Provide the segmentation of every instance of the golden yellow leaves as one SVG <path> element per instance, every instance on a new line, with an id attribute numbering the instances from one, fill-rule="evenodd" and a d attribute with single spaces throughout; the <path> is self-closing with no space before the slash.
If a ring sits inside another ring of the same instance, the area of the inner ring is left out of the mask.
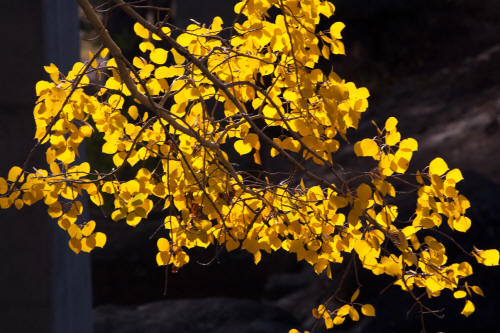
<path id="1" fill-rule="evenodd" d="M 354 146 L 354 151 L 357 156 L 364 157 L 372 157 L 376 159 L 380 153 L 380 150 L 377 144 L 374 140 L 370 139 L 364 139 L 362 140 L 357 142 Z"/>
<path id="2" fill-rule="evenodd" d="M 148 39 L 150 35 L 150 33 L 148 29 L 147 29 L 143 26 L 140 23 L 136 22 L 133 27 L 135 34 L 143 39 Z"/>
<path id="3" fill-rule="evenodd" d="M 469 300 L 467 300 L 465 305 L 462 311 L 461 310 L 461 314 L 467 317 L 471 315 L 475 310 L 475 307 L 473 303 Z"/>
<path id="4" fill-rule="evenodd" d="M 176 267 L 179 268 L 183 266 L 189 262 L 189 257 L 187 253 L 181 249 L 178 245 L 170 243 L 167 239 L 163 238 L 159 238 L 157 242 L 157 246 L 159 251 L 157 254 L 156 259 L 158 265 L 161 266 L 172 264 Z"/>
<path id="5" fill-rule="evenodd" d="M 168 53 L 166 50 L 159 48 L 157 48 L 152 51 L 151 50 L 150 57 L 151 61 L 157 64 L 159 64 L 161 65 L 165 63 L 167 59 Z"/>
<path id="6" fill-rule="evenodd" d="M 68 243 L 71 250 L 78 254 L 81 251 L 89 253 L 95 248 L 98 247 L 102 248 L 106 244 L 107 238 L 105 234 L 100 232 L 93 232 L 95 227 L 95 221 L 91 220 L 86 223 L 83 227 L 81 227 L 73 223 L 65 226 L 65 230 L 66 229 L 70 237 Z"/>
<path id="7" fill-rule="evenodd" d="M 375 308 L 370 304 L 363 304 L 361 308 L 361 312 L 366 316 L 374 316 L 376 315 Z"/>
<path id="8" fill-rule="evenodd" d="M 345 24 L 341 22 L 334 22 L 330 27 L 330 31 L 329 29 L 330 34 L 333 39 L 342 39 L 341 32 L 345 27 Z"/>
<path id="9" fill-rule="evenodd" d="M 331 311 L 329 310 L 322 304 L 312 310 L 313 316 L 318 319 L 323 319 L 327 329 L 331 329 L 335 326 L 340 325 L 344 322 L 348 315 L 352 321 L 359 321 L 360 318 L 359 313 L 354 304 L 359 305 L 358 303 L 353 303 L 356 299 L 359 293 L 359 288 L 351 298 L 351 303 L 342 306 L 335 310 Z M 366 316 L 375 316 L 375 308 L 370 304 L 362 304 L 361 307 L 361 312 Z"/>
<path id="10" fill-rule="evenodd" d="M 443 159 L 438 157 L 438 158 L 433 159 L 429 165 L 429 174 L 432 175 L 442 176 L 445 172 L 449 170 L 449 169 L 446 163 Z"/>
<path id="11" fill-rule="evenodd" d="M 476 249 L 473 253 L 474 256 L 478 262 L 484 265 L 489 266 L 497 266 L 499 265 L 499 261 L 500 255 L 498 250 L 496 249 L 482 250 Z"/>
<path id="12" fill-rule="evenodd" d="M 249 134 L 245 136 L 242 140 L 238 140 L 234 143 L 234 147 L 237 152 L 241 155 L 244 155 L 249 153 L 254 149 L 259 152 L 260 147 L 260 143 L 258 135 L 254 133 L 249 133 Z"/>
<path id="13" fill-rule="evenodd" d="M 7 193 L 8 189 L 8 184 L 6 180 L 2 177 L 0 177 L 0 195 Z"/>

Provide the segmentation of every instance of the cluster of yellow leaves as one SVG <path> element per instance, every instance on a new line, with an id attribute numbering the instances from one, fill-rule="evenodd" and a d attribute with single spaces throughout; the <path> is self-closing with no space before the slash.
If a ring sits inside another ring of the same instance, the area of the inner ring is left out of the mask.
<path id="1" fill-rule="evenodd" d="M 360 140 L 353 146 L 356 156 L 373 158 L 379 165 L 353 186 L 336 183 L 292 187 L 286 182 L 274 185 L 266 176 L 260 178 L 235 170 L 230 156 L 253 153 L 253 162 L 261 165 L 261 154 L 280 155 L 306 160 L 332 168 L 341 140 L 347 141 L 348 129 L 357 129 L 361 115 L 368 107 L 368 91 L 318 68 L 319 58 L 330 59 L 331 54 L 344 54 L 341 32 L 345 25 L 335 21 L 325 32 L 318 29 L 319 22 L 330 18 L 336 9 L 331 2 L 319 0 L 246 0 L 236 4 L 233 10 L 243 18 L 234 27 L 235 33 L 228 40 L 222 39 L 223 21 L 217 16 L 208 27 L 192 24 L 180 32 L 164 26 L 156 35 L 137 22 L 132 29 L 142 40 L 139 46 L 142 55 L 133 58 L 129 74 L 133 85 L 169 117 L 145 107 L 132 94 L 129 83 L 120 75 L 117 62 L 105 49 L 86 63 L 79 63 L 64 77 L 53 63 L 45 68 L 52 81 L 39 81 L 35 87 L 38 99 L 34 112 L 37 140 L 46 146 L 47 170 L 38 169 L 31 173 L 13 166 L 6 179 L 0 177 L 0 207 L 31 205 L 39 201 L 47 205 L 48 213 L 70 236 L 69 245 L 74 252 L 89 251 L 106 243 L 105 234 L 94 232 L 95 222 L 82 223 L 78 218 L 83 212 L 82 198 L 87 195 L 95 205 L 104 207 L 106 196 L 112 203 L 111 219 L 136 226 L 156 208 L 164 213 L 163 229 L 157 243 L 157 264 L 179 268 L 189 262 L 189 249 L 196 247 L 220 246 L 229 251 L 243 249 L 252 254 L 257 264 L 265 254 L 282 249 L 311 264 L 317 274 L 324 272 L 332 279 L 332 264 L 341 263 L 351 254 L 358 257 L 363 267 L 377 275 L 384 274 L 394 277 L 396 285 L 409 292 L 416 288 L 425 288 L 429 297 L 436 297 L 445 289 L 451 290 L 457 298 L 465 298 L 464 290 L 482 294 L 480 287 L 469 287 L 459 280 L 472 274 L 472 266 L 466 262 L 448 264 L 445 246 L 432 236 L 422 236 L 421 231 L 440 227 L 444 218 L 452 230 L 466 232 L 472 222 L 464 214 L 470 203 L 454 186 L 463 178 L 458 169 L 450 170 L 441 158 L 433 159 L 428 168 L 416 174 L 418 198 L 415 213 L 408 224 L 398 220 L 398 207 L 393 204 L 397 191 L 391 180 L 406 173 L 418 144 L 414 138 L 401 139 L 396 118 L 390 117 L 375 138 Z M 312 314 L 329 328 L 341 324 L 347 316 L 359 321 L 359 310 L 366 316 L 375 316 L 373 305 L 353 303 L 357 295 L 350 302 L 332 311 L 322 304 Z M 80 144 L 94 134 L 103 138 L 102 153 L 111 157 L 115 167 L 106 171 L 91 171 L 90 164 L 78 162 Z M 473 252 L 479 263 L 498 266 L 498 251 L 493 249 Z M 271 149 L 266 151 L 260 141 L 267 138 L 256 120 L 281 130 L 281 136 L 266 140 Z M 95 88 L 87 75 L 91 70 L 102 83 L 95 94 L 86 93 Z M 162 36 L 173 36 L 180 47 L 163 48 Z M 126 180 L 116 173 L 125 166 L 134 168 L 134 175 Z M 185 56 L 186 50 L 206 67 L 206 71 Z M 475 308 L 468 298 L 463 313 L 468 316 Z M 278 9 L 278 14 L 269 14 L 272 8 Z"/>
<path id="2" fill-rule="evenodd" d="M 375 308 L 370 304 L 365 304 L 355 303 L 355 302 L 359 295 L 361 289 L 357 289 L 351 297 L 350 302 L 341 306 L 333 311 L 328 310 L 326 306 L 322 304 L 312 310 L 312 313 L 315 318 L 324 320 L 326 328 L 330 329 L 337 325 L 341 325 L 345 320 L 348 315 L 352 321 L 359 321 L 360 317 L 359 312 L 356 308 L 356 306 L 360 309 L 361 313 L 366 316 L 375 316 Z"/>

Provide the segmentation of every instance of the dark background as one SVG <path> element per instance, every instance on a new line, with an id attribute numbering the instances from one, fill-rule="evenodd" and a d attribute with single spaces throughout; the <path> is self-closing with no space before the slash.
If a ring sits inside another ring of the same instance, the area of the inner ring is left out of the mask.
<path id="1" fill-rule="evenodd" d="M 337 8 L 335 19 L 347 24 L 343 34 L 347 55 L 333 58 L 333 68 L 342 77 L 371 90 L 370 105 L 354 138 L 375 135 L 369 120 L 382 124 L 389 115 L 397 116 L 403 137 L 417 137 L 420 147 L 413 165 L 420 169 L 436 156 L 443 156 L 450 166 L 461 168 L 465 176 L 461 189 L 473 203 L 469 213 L 474 225 L 466 235 L 454 235 L 465 248 L 498 248 L 500 232 L 500 182 L 498 145 L 500 141 L 500 6 L 498 0 L 427 0 L 340 0 L 334 2 Z M 314 276 L 309 267 L 295 263 L 295 257 L 283 254 L 267 257 L 256 267 L 245 253 L 224 254 L 213 264 L 205 266 L 195 262 L 207 262 L 215 255 L 212 248 L 192 256 L 192 262 L 176 274 L 169 274 L 167 295 L 163 297 L 165 270 L 155 265 L 155 241 L 148 238 L 161 222 L 160 218 L 142 222 L 134 231 L 127 225 L 106 220 L 97 212 L 92 212 L 103 230 L 108 232 L 108 245 L 91 256 L 95 332 L 235 332 L 285 332 L 292 327 L 307 329 L 312 325 L 310 309 L 326 298 L 337 282 Z M 16 43 L 23 43 L 23 39 L 10 35 L 3 41 L 10 51 L 1 58 L 6 69 L 11 69 L 0 82 L 1 148 L 0 166 L 3 174 L 13 162 L 13 152 L 29 151 L 32 124 L 17 130 L 16 109 L 10 101 L 21 102 L 26 113 L 34 101 L 34 77 L 43 78 L 42 61 L 28 61 L 42 46 L 43 38 L 20 55 Z M 500 332 L 496 318 L 499 289 L 496 284 L 500 276 L 498 268 L 473 266 L 477 275 L 472 281 L 483 287 L 487 298 L 475 297 L 476 313 L 466 320 L 458 314 L 464 302 L 455 300 L 445 291 L 440 303 L 432 304 L 434 308 L 446 308 L 446 319 L 438 321 L 426 315 L 428 332 L 463 332 L 475 329 L 487 332 Z M 377 293 L 390 282 L 368 274 L 362 275 L 361 302 L 371 302 L 377 307 L 377 317 L 363 319 L 355 325 L 348 320 L 338 329 L 350 332 L 419 332 L 420 324 L 414 312 L 404 320 L 412 301 L 394 286 L 381 296 Z M 228 18 L 232 1 L 186 1 L 176 1 L 175 24 L 185 25 L 190 16 L 203 23 L 222 11 Z M 130 21 L 117 13 L 111 16 L 109 29 L 119 41 L 123 41 L 130 52 L 134 47 Z M 338 153 L 338 161 L 347 168 L 357 168 L 350 151 Z M 28 20 L 36 20 L 39 7 L 6 8 L 25 11 Z M 83 19 L 81 26 L 84 39 L 92 35 Z M 96 47 L 92 42 L 82 40 L 83 51 Z M 348 281 L 346 294 L 353 293 L 354 281 Z M 449 257 L 461 256 L 451 246 Z M 28 86 L 22 77 L 30 77 L 32 84 Z M 15 302 L 15 295 L 3 303 Z M 37 307 L 27 301 L 25 307 Z M 0 219 L 5 221 L 4 212 L 0 212 Z M 16 251 L 5 248 L 15 257 Z M 27 227 L 26 235 L 34 230 Z"/>

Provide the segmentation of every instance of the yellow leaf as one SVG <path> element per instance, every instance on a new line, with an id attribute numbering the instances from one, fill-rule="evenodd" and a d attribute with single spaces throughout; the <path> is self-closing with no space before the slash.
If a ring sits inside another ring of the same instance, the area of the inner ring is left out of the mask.
<path id="1" fill-rule="evenodd" d="M 454 229 L 460 232 L 465 232 L 469 229 L 471 225 L 471 221 L 470 218 L 464 216 L 460 216 L 458 219 L 454 220 L 453 225 Z"/>
<path id="2" fill-rule="evenodd" d="M 14 204 L 17 210 L 18 208 L 18 210 L 22 209 L 22 208 L 24 204 L 24 202 L 20 199 L 16 199 L 14 202 Z"/>
<path id="3" fill-rule="evenodd" d="M 360 289 L 358 288 L 351 297 L 350 301 L 351 303 L 355 301 L 358 297 L 360 292 Z"/>
<path id="4" fill-rule="evenodd" d="M 409 151 L 417 151 L 418 149 L 418 143 L 415 139 L 411 138 L 409 138 L 402 140 L 399 144 L 399 149 L 406 152 Z"/>
<path id="5" fill-rule="evenodd" d="M 149 30 L 144 27 L 144 26 L 137 22 L 136 21 L 133 28 L 136 35 L 144 39 L 148 39 L 149 37 Z"/>
<path id="6" fill-rule="evenodd" d="M 88 137 L 87 138 L 91 136 L 93 131 L 91 126 L 86 125 L 79 127 L 79 131 L 81 135 L 81 136 L 86 137 Z"/>
<path id="7" fill-rule="evenodd" d="M 80 252 L 81 248 L 81 242 L 80 240 L 75 238 L 71 238 L 68 243 L 71 250 L 77 254 Z"/>
<path id="8" fill-rule="evenodd" d="M 342 39 L 341 32 L 345 27 L 345 24 L 341 22 L 334 22 L 330 27 L 330 33 L 332 38 L 337 39 Z"/>
<path id="9" fill-rule="evenodd" d="M 318 11 L 321 15 L 322 14 L 327 17 L 331 17 L 334 13 L 335 11 L 335 7 L 331 2 L 327 1 L 322 1 L 318 7 Z"/>
<path id="10" fill-rule="evenodd" d="M 168 56 L 168 52 L 165 50 L 160 48 L 156 48 L 158 49 L 154 49 L 150 54 L 150 57 L 151 61 L 157 64 L 164 64 L 166 61 Z"/>
<path id="11" fill-rule="evenodd" d="M 469 300 L 467 300 L 465 305 L 461 313 L 463 315 L 467 317 L 471 315 L 475 310 L 475 307 L 473 303 Z"/>
<path id="12" fill-rule="evenodd" d="M 91 237 L 93 236 L 86 238 L 82 239 L 81 244 L 81 250 L 88 253 L 92 251 L 95 247 L 95 237 Z"/>
<path id="13" fill-rule="evenodd" d="M 0 195 L 3 194 L 5 194 L 8 190 L 8 184 L 6 180 L 2 177 L 0 177 Z"/>
<path id="14" fill-rule="evenodd" d="M 158 252 L 156 256 L 156 259 L 158 266 L 162 266 L 167 265 L 170 263 L 171 255 L 169 252 Z"/>
<path id="15" fill-rule="evenodd" d="M 391 132 L 395 130 L 397 125 L 398 121 L 395 117 L 389 117 L 386 121 L 385 126 L 385 130 L 389 132 Z"/>
<path id="16" fill-rule="evenodd" d="M 393 132 L 389 132 L 385 137 L 385 141 L 387 145 L 392 146 L 396 145 L 400 140 L 401 139 L 401 135 L 400 133 L 396 131 L 391 131 Z"/>
<path id="17" fill-rule="evenodd" d="M 141 42 L 139 45 L 139 49 L 144 53 L 149 50 L 150 51 L 154 50 L 155 49 L 154 45 L 150 42 L 146 42 Z"/>
<path id="18" fill-rule="evenodd" d="M 341 316 L 336 316 L 333 320 L 333 324 L 336 325 L 340 325 L 345 321 L 345 317 Z"/>
<path id="19" fill-rule="evenodd" d="M 344 305 L 338 309 L 337 314 L 337 316 L 346 316 L 349 312 L 351 308 L 351 305 L 347 304 Z"/>
<path id="20" fill-rule="evenodd" d="M 370 186 L 366 184 L 362 184 L 358 186 L 357 190 L 357 194 L 358 198 L 364 202 L 366 202 L 372 198 L 372 190 Z"/>
<path id="21" fill-rule="evenodd" d="M 96 224 L 97 223 L 93 220 L 89 221 L 88 221 L 83 228 L 82 231 L 83 236 L 88 236 L 94 231 Z"/>
<path id="22" fill-rule="evenodd" d="M 460 170 L 456 168 L 451 170 L 446 174 L 446 180 L 449 181 L 451 180 L 452 181 L 455 183 L 457 183 L 464 179 Z"/>
<path id="23" fill-rule="evenodd" d="M 353 321 L 359 321 L 359 314 L 357 310 L 353 307 L 351 307 L 349 311 L 349 315 Z"/>
<path id="24" fill-rule="evenodd" d="M 100 57 L 104 59 L 105 58 L 106 58 L 109 52 L 109 49 L 107 48 L 105 48 L 101 51 L 100 56 Z"/>
<path id="25" fill-rule="evenodd" d="M 375 316 L 375 308 L 370 304 L 363 304 L 361 308 L 361 312 L 366 316 Z"/>
<path id="26" fill-rule="evenodd" d="M 486 250 L 476 250 L 474 254 L 478 262 L 484 265 L 489 266 L 498 266 L 499 264 L 499 251 L 495 249 L 490 249 Z"/>
<path id="27" fill-rule="evenodd" d="M 434 175 L 440 176 L 444 174 L 445 172 L 449 170 L 449 169 L 446 163 L 442 158 L 438 157 L 438 158 L 433 159 L 429 165 L 429 174 Z"/>
<path id="28" fill-rule="evenodd" d="M 140 69 L 144 68 L 148 63 L 144 58 L 140 57 L 134 57 L 132 62 L 134 66 Z M 111 78 L 107 80 L 109 81 L 112 80 L 116 82 L 119 82 L 114 79 L 115 78 Z M 108 85 L 108 81 L 106 84 L 107 89 L 108 88 L 113 89 L 112 87 Z M 120 87 L 118 87 L 113 88 L 116 89 Z"/>
<path id="29" fill-rule="evenodd" d="M 133 105 L 129 107 L 128 112 L 129 116 L 134 120 L 136 120 L 138 117 L 138 108 L 134 105 Z"/>
<path id="30" fill-rule="evenodd" d="M 12 182 L 15 182 L 19 176 L 23 171 L 20 167 L 16 166 L 14 166 L 9 170 L 8 175 L 8 180 Z M 22 182 L 24 178 L 24 176 L 20 177 L 19 181 Z"/>
<path id="31" fill-rule="evenodd" d="M 53 84 L 50 83 L 46 81 L 38 81 L 35 86 L 36 96 L 40 96 L 43 92 L 51 88 Z"/>
<path id="32" fill-rule="evenodd" d="M 49 206 L 48 209 L 48 213 L 52 218 L 56 218 L 62 215 L 62 208 L 61 204 L 57 201 L 56 202 Z"/>
<path id="33" fill-rule="evenodd" d="M 180 65 L 184 63 L 185 61 L 185 57 L 184 57 L 180 54 L 179 54 L 177 50 L 173 49 L 172 48 L 171 52 L 174 57 L 174 60 L 177 65 Z"/>
<path id="34" fill-rule="evenodd" d="M 106 244 L 107 238 L 105 234 L 100 232 L 97 232 L 93 235 L 95 235 L 95 239 L 96 243 L 95 246 L 103 248 L 102 247 Z"/>
<path id="35" fill-rule="evenodd" d="M 157 246 L 159 251 L 162 252 L 168 252 L 170 249 L 170 245 L 168 240 L 164 238 L 159 238 L 157 242 Z"/>
<path id="36" fill-rule="evenodd" d="M 470 286 L 470 287 L 473 291 L 475 293 L 479 295 L 484 297 L 484 293 L 482 289 L 478 286 Z"/>
<path id="37" fill-rule="evenodd" d="M 377 144 L 374 140 L 370 139 L 364 139 L 362 140 L 357 142 L 354 146 L 354 151 L 357 156 L 364 157 L 372 157 L 377 156 L 380 152 L 379 148 Z"/>
<path id="38" fill-rule="evenodd" d="M 465 298 L 467 294 L 464 290 L 458 290 L 453 293 L 454 298 L 460 299 L 461 298 Z"/>
<path id="39" fill-rule="evenodd" d="M 252 149 L 252 145 L 248 143 L 245 143 L 244 140 L 239 140 L 234 143 L 234 147 L 237 152 L 241 155 L 244 155 L 250 153 Z"/>

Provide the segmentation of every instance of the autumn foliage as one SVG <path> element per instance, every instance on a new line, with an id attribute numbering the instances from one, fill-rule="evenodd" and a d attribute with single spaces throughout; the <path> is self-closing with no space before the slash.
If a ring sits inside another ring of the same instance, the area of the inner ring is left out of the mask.
<path id="1" fill-rule="evenodd" d="M 140 56 L 126 59 L 103 25 L 95 9 L 85 0 L 78 2 L 100 37 L 103 46 L 85 62 L 77 62 L 69 73 L 61 73 L 55 64 L 44 67 L 51 80 L 36 83 L 37 102 L 34 109 L 36 148 L 44 149 L 48 168 L 27 169 L 28 161 L 22 166 L 13 166 L 6 178 L 0 178 L 0 206 L 4 209 L 14 206 L 18 209 L 40 202 L 47 206 L 48 213 L 68 235 L 70 250 L 89 252 L 106 244 L 106 238 L 94 221 L 81 220 L 84 198 L 110 212 L 111 219 L 135 226 L 155 211 L 163 214 L 164 224 L 157 234 L 157 263 L 179 269 L 190 262 L 189 248 L 215 246 L 230 251 L 242 249 L 252 254 L 256 265 L 264 252 L 287 251 L 312 265 L 317 274 L 336 275 L 335 264 L 347 262 L 347 272 L 357 265 L 377 275 L 386 274 L 414 300 L 421 313 L 430 312 L 420 294 L 430 298 L 449 292 L 466 305 L 461 313 L 468 317 L 474 310 L 472 296 L 483 293 L 480 287 L 467 285 L 467 278 L 474 273 L 471 263 L 448 258 L 442 241 L 454 232 L 465 233 L 472 224 L 466 213 L 471 203 L 454 188 L 463 178 L 459 169 L 450 169 L 442 158 L 436 158 L 423 170 L 409 173 L 410 161 L 419 148 L 416 139 L 402 137 L 394 117 L 374 128 L 374 136 L 350 144 L 349 135 L 358 128 L 361 117 L 368 107 L 369 91 L 325 69 L 333 54 L 345 54 L 341 33 L 345 24 L 331 21 L 335 8 L 331 2 L 320 0 L 246 0 L 235 4 L 236 21 L 228 23 L 217 17 L 207 26 L 194 23 L 184 28 L 172 26 L 166 20 L 150 23 L 137 13 L 133 5 L 115 0 L 113 10 L 122 10 L 136 21 L 132 29 L 140 40 Z M 357 289 L 347 303 L 337 307 L 335 294 L 312 311 L 313 316 L 324 321 L 327 328 L 342 324 L 347 317 L 357 321 L 361 315 L 375 316 L 373 305 L 355 303 L 361 290 Z M 79 159 L 79 148 L 87 139 L 102 138 L 101 152 L 113 160 L 114 168 L 106 171 Z M 235 160 L 247 159 L 259 166 L 265 154 L 267 160 L 279 157 L 288 163 L 294 171 L 278 180 L 264 169 L 258 172 L 239 167 Z M 370 168 L 355 175 L 343 173 L 336 162 L 336 151 L 351 146 L 354 158 L 363 159 Z M 409 220 L 399 218 L 397 203 L 402 185 L 416 197 L 415 210 Z M 500 253 L 496 250 L 463 249 L 470 259 L 487 266 L 498 265 Z M 318 172 L 304 166 L 310 159 Z M 133 171 L 132 176 L 119 172 L 126 168 Z"/>

